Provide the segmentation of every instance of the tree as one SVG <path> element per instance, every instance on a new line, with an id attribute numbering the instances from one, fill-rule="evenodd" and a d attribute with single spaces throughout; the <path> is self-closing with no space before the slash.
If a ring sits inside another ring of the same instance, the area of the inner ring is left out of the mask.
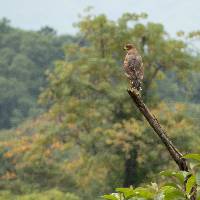
<path id="1" fill-rule="evenodd" d="M 121 64 L 122 52 L 122 46 L 127 42 L 135 42 L 138 46 L 143 54 L 145 69 L 144 92 L 144 97 L 150 104 L 154 108 L 158 107 L 156 99 L 160 96 L 156 94 L 157 82 L 160 78 L 165 78 L 168 72 L 175 72 L 177 82 L 181 81 L 181 77 L 194 67 L 194 63 L 195 57 L 191 55 L 187 52 L 186 44 L 182 41 L 169 38 L 164 30 L 163 25 L 152 23 L 145 25 L 137 21 L 141 18 L 146 18 L 145 14 L 138 15 L 127 13 L 122 16 L 117 22 L 110 21 L 104 15 L 96 16 L 87 15 L 77 25 L 80 29 L 79 35 L 83 37 L 86 41 L 87 46 L 81 47 L 75 45 L 67 48 L 67 61 L 59 62 L 54 72 L 49 74 L 49 87 L 43 94 L 43 98 L 51 102 L 51 106 L 50 111 L 58 122 L 63 134 L 70 138 L 74 138 L 76 145 L 80 146 L 92 154 L 96 154 L 103 149 L 107 148 L 108 135 L 101 134 L 114 129 L 113 124 L 121 124 L 123 119 L 127 123 L 134 118 L 136 124 L 140 123 L 141 118 L 138 117 L 138 113 L 132 114 L 130 110 L 130 104 L 124 92 L 126 86 L 119 68 Z M 125 166 L 124 169 L 129 169 L 129 164 L 130 156 L 134 156 L 132 161 L 138 169 L 137 157 L 138 153 L 137 143 L 148 142 L 145 139 L 145 134 L 140 132 L 141 135 L 137 141 L 134 136 L 132 141 L 125 142 L 119 149 L 120 143 L 117 147 L 114 154 L 121 155 L 124 159 Z M 132 177 L 132 180 L 123 181 L 134 185 L 138 184 L 138 180 L 141 180 L 141 175 L 138 179 L 129 175 L 136 173 L 132 171 L 126 170 L 123 177 Z M 117 134 L 115 133 L 110 143 L 114 143 Z M 122 133 L 120 140 L 129 136 Z M 101 127 L 96 135 L 96 127 Z M 133 23 L 131 27 L 126 24 Z M 136 131 L 131 131 L 132 135 Z M 106 107 L 101 106 L 106 104 Z"/>
<path id="2" fill-rule="evenodd" d="M 62 58 L 64 54 L 62 49 L 64 45 L 71 42 L 73 37 L 61 37 L 57 36 L 54 30 L 49 27 L 43 27 L 40 32 L 25 31 L 11 27 L 9 20 L 3 18 L 0 22 L 0 73 L 1 71 L 0 80 L 1 95 L 0 102 L 0 107 L 1 111 L 0 115 L 1 119 L 0 125 L 0 129 L 15 127 L 26 118 L 35 116 L 43 111 L 37 104 L 37 99 L 41 89 L 46 84 L 45 77 L 45 71 L 48 69 L 52 69 L 54 61 Z"/>

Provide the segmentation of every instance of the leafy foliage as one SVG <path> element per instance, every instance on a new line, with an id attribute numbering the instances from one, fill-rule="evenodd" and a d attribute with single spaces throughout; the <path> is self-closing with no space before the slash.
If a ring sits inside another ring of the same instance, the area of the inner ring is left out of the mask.
<path id="1" fill-rule="evenodd" d="M 194 172 L 193 173 L 181 171 L 164 171 L 159 174 L 171 178 L 173 182 L 167 182 L 167 179 L 160 187 L 159 185 L 155 183 L 151 183 L 151 185 L 147 185 L 142 187 L 132 188 L 133 187 L 127 188 L 116 188 L 116 193 L 111 194 L 107 195 L 104 195 L 103 198 L 109 200 L 129 200 L 127 199 L 133 200 L 137 199 L 150 200 L 156 200 L 154 199 L 163 200 L 179 200 L 190 199 L 190 198 L 194 191 L 192 189 L 195 185 L 197 192 L 197 199 L 199 199 L 200 197 L 199 190 L 200 192 L 199 171 L 200 162 L 199 158 L 200 154 L 188 154 L 183 157 L 186 158 L 190 158 L 196 161 L 198 161 L 197 163 L 198 167 L 194 169 L 194 168 L 190 169 Z M 186 186 L 186 190 L 184 189 Z"/>

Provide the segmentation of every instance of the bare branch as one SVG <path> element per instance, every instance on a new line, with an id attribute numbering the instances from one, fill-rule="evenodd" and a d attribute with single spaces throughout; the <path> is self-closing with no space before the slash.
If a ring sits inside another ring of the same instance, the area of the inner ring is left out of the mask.
<path id="1" fill-rule="evenodd" d="M 162 128 L 157 119 L 154 115 L 150 113 L 149 109 L 147 107 L 144 103 L 141 97 L 138 93 L 133 90 L 128 90 L 128 92 L 134 102 L 140 111 L 144 116 L 149 123 L 152 128 L 153 128 L 155 132 L 160 138 L 164 145 L 165 145 L 171 156 L 178 166 L 180 170 L 187 171 L 188 171 L 188 167 L 186 162 L 184 158 L 182 158 L 182 155 L 178 150 L 173 144 L 168 137 L 165 130 Z"/>
<path id="2" fill-rule="evenodd" d="M 166 131 L 162 128 L 156 117 L 152 114 L 151 113 L 147 106 L 144 103 L 140 95 L 137 91 L 133 90 L 128 90 L 128 92 L 133 101 L 139 110 L 143 115 L 146 119 L 157 135 L 158 135 L 162 142 L 165 146 L 170 154 L 172 158 L 176 163 L 181 171 L 187 171 L 188 173 L 189 169 L 186 161 L 182 156 L 182 155 L 179 151 L 174 145 L 167 135 Z M 192 194 L 190 198 L 190 200 L 196 200 L 196 187 L 195 185 L 192 189 Z M 192 175 L 190 175 L 186 177 L 185 182 L 185 187 L 188 179 L 188 178 Z"/>

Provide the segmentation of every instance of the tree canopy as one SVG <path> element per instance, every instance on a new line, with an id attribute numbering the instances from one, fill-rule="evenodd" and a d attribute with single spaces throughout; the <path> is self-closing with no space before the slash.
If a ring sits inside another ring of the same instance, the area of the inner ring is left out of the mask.
<path id="1" fill-rule="evenodd" d="M 5 129 L 17 126 L 21 122 L 26 118 L 35 116 L 41 112 L 42 108 L 37 105 L 37 99 L 41 89 L 46 84 L 44 72 L 48 69 L 52 69 L 55 61 L 64 58 L 63 48 L 66 44 L 73 41 L 73 37 L 69 36 L 57 36 L 55 31 L 49 27 L 40 28 L 42 29 L 37 32 L 31 31 L 25 31 L 11 27 L 9 20 L 5 19 L 0 19 L 0 73 L 1 71 L 0 80 L 0 90 L 1 94 L 0 101 L 0 129 Z"/>

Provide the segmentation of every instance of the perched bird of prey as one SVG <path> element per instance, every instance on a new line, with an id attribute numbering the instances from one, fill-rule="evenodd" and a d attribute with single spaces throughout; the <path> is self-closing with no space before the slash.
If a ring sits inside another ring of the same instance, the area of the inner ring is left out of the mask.
<path id="1" fill-rule="evenodd" d="M 139 91 L 142 90 L 142 86 L 141 88 L 143 78 L 144 70 L 143 72 L 143 67 L 142 58 L 138 52 L 135 46 L 131 44 L 126 44 L 124 48 L 125 51 L 126 49 L 127 53 L 124 60 L 123 68 L 125 72 L 125 74 L 128 78 L 129 79 L 131 84 L 131 88 L 135 89 Z"/>

